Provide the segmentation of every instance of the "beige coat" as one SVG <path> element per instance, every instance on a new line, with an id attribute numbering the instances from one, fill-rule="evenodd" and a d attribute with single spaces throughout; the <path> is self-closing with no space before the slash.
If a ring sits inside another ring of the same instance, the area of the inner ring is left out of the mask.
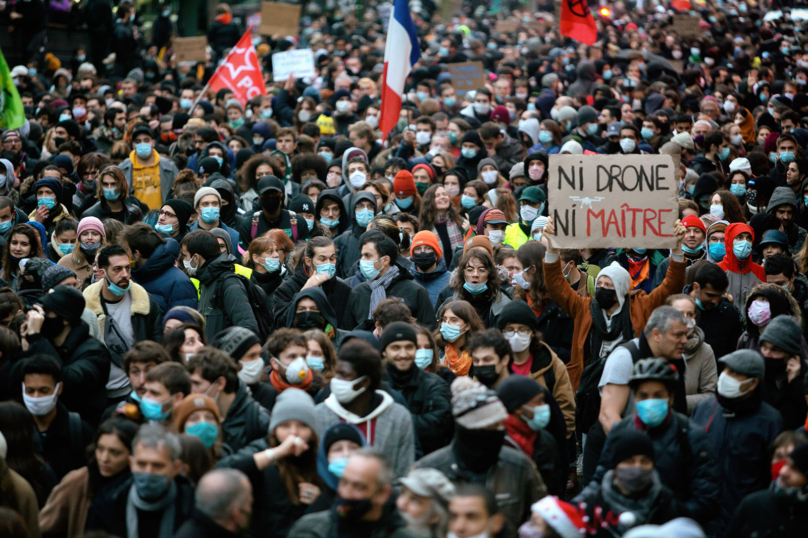
<path id="1" fill-rule="evenodd" d="M 695 327 L 694 333 L 685 348 L 686 370 L 685 378 L 687 407 L 688 416 L 691 414 L 697 403 L 714 395 L 717 387 L 717 368 L 715 355 L 710 345 L 704 342 L 704 334 L 701 328 Z"/>
<path id="2" fill-rule="evenodd" d="M 68 268 L 74 271 L 77 276 L 78 286 L 80 287 L 84 280 L 92 274 L 92 268 L 91 264 L 87 262 L 83 255 L 79 251 L 79 247 L 78 244 L 75 250 L 70 254 L 63 257 L 59 260 L 58 265 Z"/>
<path id="3" fill-rule="evenodd" d="M 31 538 L 40 538 L 41 534 L 38 519 L 39 508 L 35 492 L 29 483 L 21 476 L 9 467 L 8 471 L 13 487 L 19 508 L 18 512 L 26 524 Z"/>
<path id="4" fill-rule="evenodd" d="M 82 535 L 92 499 L 89 490 L 89 474 L 87 466 L 68 473 L 62 480 L 51 492 L 45 505 L 39 515 L 39 525 L 43 534 L 70 537 Z"/>

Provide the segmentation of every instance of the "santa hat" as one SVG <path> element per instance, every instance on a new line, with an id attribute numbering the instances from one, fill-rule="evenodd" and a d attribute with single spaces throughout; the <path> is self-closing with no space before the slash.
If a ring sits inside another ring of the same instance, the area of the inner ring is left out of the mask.
<path id="1" fill-rule="evenodd" d="M 533 513 L 540 515 L 549 526 L 553 528 L 562 538 L 580 538 L 586 534 L 586 518 L 576 507 L 566 502 L 560 500 L 555 496 L 547 496 L 532 505 L 531 509 Z"/>

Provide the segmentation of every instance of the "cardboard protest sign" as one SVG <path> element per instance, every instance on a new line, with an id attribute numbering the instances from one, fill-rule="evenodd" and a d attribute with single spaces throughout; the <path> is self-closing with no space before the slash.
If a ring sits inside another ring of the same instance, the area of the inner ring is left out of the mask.
<path id="1" fill-rule="evenodd" d="M 206 51 L 207 43 L 207 36 L 198 36 L 200 37 L 173 38 L 172 43 L 177 62 L 205 62 L 207 59 Z"/>
<path id="2" fill-rule="evenodd" d="M 499 32 L 506 33 L 513 33 L 517 31 L 520 25 L 519 21 L 512 19 L 508 19 L 501 21 L 497 21 L 495 26 L 495 30 Z"/>
<path id="3" fill-rule="evenodd" d="M 673 29 L 677 32 L 680 37 L 686 38 L 693 37 L 697 38 L 701 36 L 700 19 L 701 18 L 687 14 L 676 14 L 673 18 Z"/>
<path id="4" fill-rule="evenodd" d="M 313 54 L 312 49 L 298 49 L 285 52 L 279 52 L 272 55 L 273 81 L 280 81 L 287 80 L 291 72 L 296 80 L 305 77 L 316 77 Z"/>
<path id="5" fill-rule="evenodd" d="M 615 248 L 674 248 L 677 243 L 674 233 L 674 223 L 678 217 L 678 180 L 677 169 L 671 155 L 551 155 L 549 160 L 548 205 L 554 221 L 556 235 L 549 238 L 554 246 L 560 248 L 601 248 L 605 245 Z"/>
<path id="6" fill-rule="evenodd" d="M 457 95 L 462 96 L 468 91 L 476 90 L 484 87 L 486 81 L 483 69 L 482 62 L 451 63 L 447 65 L 450 74 L 452 78 Z"/>
<path id="7" fill-rule="evenodd" d="M 301 5 L 289 4 L 270 2 L 263 2 L 261 5 L 261 24 L 259 28 L 259 34 L 269 36 L 280 34 L 284 37 L 288 35 L 294 36 L 298 36 L 301 9 Z"/>

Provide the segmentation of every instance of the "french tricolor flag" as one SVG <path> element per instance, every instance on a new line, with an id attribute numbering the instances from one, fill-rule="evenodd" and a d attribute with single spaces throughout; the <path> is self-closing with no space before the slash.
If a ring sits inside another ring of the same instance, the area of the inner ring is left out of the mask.
<path id="1" fill-rule="evenodd" d="M 399 118 L 406 80 L 415 64 L 420 58 L 420 50 L 415 25 L 411 16 L 407 0 L 394 0 L 393 16 L 390 18 L 384 57 L 384 74 L 381 98 L 380 127 L 385 139 L 390 131 L 394 128 Z"/>

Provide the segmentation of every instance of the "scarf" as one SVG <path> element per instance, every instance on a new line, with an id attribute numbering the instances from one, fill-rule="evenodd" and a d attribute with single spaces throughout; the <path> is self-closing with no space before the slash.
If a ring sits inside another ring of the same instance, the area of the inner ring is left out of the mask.
<path id="1" fill-rule="evenodd" d="M 216 19 L 213 19 L 226 25 L 230 24 L 232 21 L 232 14 L 230 13 L 224 13 L 214 18 Z"/>
<path id="2" fill-rule="evenodd" d="M 631 289 L 635 289 L 643 282 L 648 279 L 650 270 L 650 263 L 647 257 L 646 257 L 638 261 L 635 261 L 628 257 L 629 268 L 629 272 L 631 279 Z"/>
<path id="3" fill-rule="evenodd" d="M 151 503 L 141 499 L 137 493 L 137 487 L 133 484 L 130 489 L 126 506 L 126 516 L 127 538 L 139 538 L 138 521 L 137 509 L 152 512 L 163 511 L 159 536 L 153 538 L 171 538 L 174 534 L 175 510 L 175 500 L 177 492 L 176 482 L 172 480 L 167 493 L 163 498 L 155 502 Z"/>
<path id="4" fill-rule="evenodd" d="M 741 109 L 746 111 L 746 112 L 739 126 L 743 139 L 744 143 L 753 145 L 756 144 L 756 139 L 755 124 L 753 116 L 747 109 Z"/>
<path id="5" fill-rule="evenodd" d="M 451 343 L 447 343 L 444 349 L 444 358 L 443 365 L 447 367 L 457 376 L 464 376 L 468 375 L 472 363 L 472 359 L 469 353 L 466 350 L 460 351 Z"/>
<path id="6" fill-rule="evenodd" d="M 449 238 L 452 250 L 453 250 L 464 245 L 462 231 L 458 225 L 448 217 L 448 215 L 439 213 L 436 217 L 436 224 L 441 223 L 445 223 L 446 227 L 446 231 Z M 437 236 L 437 231 L 435 231 L 435 232 Z"/>
<path id="7" fill-rule="evenodd" d="M 621 514 L 625 512 L 632 512 L 636 517 L 636 525 L 646 524 L 652 515 L 654 508 L 654 504 L 662 489 L 658 474 L 655 470 L 654 473 L 654 478 L 650 489 L 635 498 L 630 498 L 625 496 L 613 485 L 614 477 L 614 470 L 610 470 L 604 476 L 601 490 L 605 503 L 612 512 L 616 514 Z"/>
<path id="8" fill-rule="evenodd" d="M 509 414 L 508 418 L 504 422 L 505 429 L 507 434 L 529 458 L 533 459 L 533 454 L 535 441 L 539 433 L 532 430 L 524 421 L 519 418 Z"/>
<path id="9" fill-rule="evenodd" d="M 399 276 L 400 272 L 397 266 L 391 266 L 385 274 L 378 278 L 368 282 L 371 289 L 370 305 L 367 320 L 373 319 L 373 312 L 380 302 L 387 298 L 386 290 L 395 278 Z"/>
<path id="10" fill-rule="evenodd" d="M 601 356 L 601 350 L 604 343 L 616 341 L 630 341 L 633 337 L 633 329 L 630 317 L 629 300 L 627 299 L 624 303 L 620 312 L 612 316 L 611 327 L 607 325 L 605 314 L 596 300 L 592 300 L 590 304 L 591 315 L 593 324 L 590 334 L 591 347 L 590 348 L 591 360 L 594 361 Z"/>
<path id="11" fill-rule="evenodd" d="M 309 369 L 306 378 L 299 384 L 295 385 L 288 383 L 279 375 L 277 371 L 272 370 L 269 377 L 269 381 L 271 384 L 279 393 L 288 388 L 296 388 L 304 391 L 308 391 L 312 384 L 313 380 L 313 373 L 311 369 Z"/>

